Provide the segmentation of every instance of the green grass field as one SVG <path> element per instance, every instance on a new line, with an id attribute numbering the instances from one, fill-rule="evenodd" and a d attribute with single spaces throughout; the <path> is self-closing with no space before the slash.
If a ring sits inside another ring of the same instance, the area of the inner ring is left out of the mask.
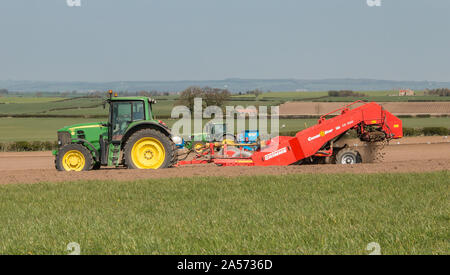
<path id="1" fill-rule="evenodd" d="M 107 118 L 22 118 L 0 118 L 0 142 L 27 141 L 55 141 L 57 129 L 67 126 L 80 123 L 96 122 L 107 121 Z M 445 127 L 450 128 L 450 118 L 439 117 L 441 118 L 402 118 L 404 128 L 405 127 L 417 128 L 428 127 Z M 317 119 L 280 119 L 279 124 L 280 132 L 286 132 L 299 131 L 311 126 L 317 124 Z M 170 119 L 161 119 L 171 127 L 178 120 Z M 204 119 L 203 124 L 207 123 L 209 119 Z M 270 131 L 270 120 L 268 128 Z M 192 123 L 192 129 L 194 127 Z"/>
<path id="2" fill-rule="evenodd" d="M 57 136 L 56 131 L 60 128 L 74 124 L 92 122 L 98 122 L 102 121 L 101 119 L 65 118 L 0 118 L 0 142 L 25 141 L 57 141 Z"/>
<path id="3" fill-rule="evenodd" d="M 56 97 L 12 97 L 14 96 L 2 97 L 0 95 L 0 103 L 12 104 L 23 103 L 41 103 L 57 101 L 61 100 L 64 98 Z"/>
<path id="4" fill-rule="evenodd" d="M 45 101 L 44 98 L 16 98 L 16 100 L 21 100 L 28 99 L 24 102 L 19 102 L 7 104 L 0 104 L 0 114 L 16 114 L 31 115 L 40 114 L 42 115 L 55 110 L 67 109 L 67 115 L 73 114 L 77 114 L 79 115 L 82 109 L 88 107 L 96 107 L 102 104 L 102 98 L 75 98 L 54 100 L 50 100 Z M 41 102 L 37 101 L 37 102 L 30 100 L 42 100 Z"/>
<path id="5" fill-rule="evenodd" d="M 76 242 L 81 245 L 81 254 L 368 254 L 367 243 L 376 242 L 380 244 L 382 254 L 449 254 L 450 248 L 449 171 L 440 172 L 417 174 L 336 175 L 298 175 L 221 178 L 200 178 L 166 179 L 130 182 L 118 182 L 104 181 L 2 185 L 0 189 L 0 254 L 65 254 L 67 243 Z"/>

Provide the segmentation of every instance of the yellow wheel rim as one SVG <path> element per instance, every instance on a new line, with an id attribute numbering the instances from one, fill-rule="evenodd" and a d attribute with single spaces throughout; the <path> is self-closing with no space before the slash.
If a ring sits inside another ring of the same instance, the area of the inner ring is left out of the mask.
<path id="1" fill-rule="evenodd" d="M 199 143 L 198 143 L 194 145 L 194 149 L 197 153 L 201 153 L 203 150 L 203 146 L 204 148 L 203 144 Z"/>
<path id="2" fill-rule="evenodd" d="M 83 154 L 80 151 L 76 150 L 71 150 L 64 154 L 64 155 L 62 159 L 62 163 L 63 167 L 66 171 L 82 171 L 85 165 L 85 158 Z"/>
<path id="3" fill-rule="evenodd" d="M 133 146 L 131 153 L 132 160 L 135 166 L 140 169 L 157 169 L 164 163 L 165 157 L 165 151 L 164 147 L 160 141 L 154 138 L 150 137 L 146 137 L 137 141 Z"/>

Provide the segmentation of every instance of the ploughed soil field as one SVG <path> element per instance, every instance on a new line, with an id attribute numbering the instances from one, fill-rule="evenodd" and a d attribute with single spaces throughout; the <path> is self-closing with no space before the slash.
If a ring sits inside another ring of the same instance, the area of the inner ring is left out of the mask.
<path id="1" fill-rule="evenodd" d="M 201 165 L 195 165 L 157 170 L 132 170 L 121 168 L 103 168 L 99 170 L 86 172 L 58 172 L 54 167 L 54 158 L 50 152 L 20 152 L 0 153 L 0 184 L 20 183 L 55 182 L 86 180 L 102 180 L 121 181 L 142 179 L 163 178 L 207 176 L 221 176 L 226 177 L 250 175 L 275 175 L 313 173 L 397 173 L 450 170 L 450 137 L 432 136 L 434 137 L 413 137 L 394 140 L 385 146 L 369 146 L 356 140 L 351 140 L 348 144 L 355 147 L 361 153 L 364 163 L 352 165 L 323 164 L 317 165 L 297 165 L 278 167 L 218 167 L 213 164 Z"/>
<path id="2" fill-rule="evenodd" d="M 450 114 L 450 102 L 376 102 L 381 105 L 387 110 L 395 115 L 411 115 L 424 114 L 437 115 Z M 321 115 L 335 110 L 351 103 L 352 102 L 287 102 L 280 105 L 280 115 L 290 116 L 291 115 Z M 354 106 L 359 106 L 362 104 L 356 104 Z"/>

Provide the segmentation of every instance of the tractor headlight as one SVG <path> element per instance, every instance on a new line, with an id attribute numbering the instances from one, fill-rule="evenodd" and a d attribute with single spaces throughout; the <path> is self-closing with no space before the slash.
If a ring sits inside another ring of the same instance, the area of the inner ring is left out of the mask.
<path id="1" fill-rule="evenodd" d="M 172 139 L 172 140 L 176 145 L 180 145 L 183 144 L 183 139 L 181 137 L 177 136 L 173 136 Z"/>

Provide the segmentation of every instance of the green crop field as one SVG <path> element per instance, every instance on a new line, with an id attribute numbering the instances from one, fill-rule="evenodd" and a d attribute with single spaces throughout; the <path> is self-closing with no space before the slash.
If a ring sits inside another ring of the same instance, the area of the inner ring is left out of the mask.
<path id="1" fill-rule="evenodd" d="M 60 128 L 74 124 L 92 122 L 98 122 L 102 121 L 101 119 L 65 118 L 4 118 L 0 118 L 0 142 L 27 141 L 57 141 L 57 136 L 56 131 Z"/>
<path id="2" fill-rule="evenodd" d="M 80 114 L 80 110 L 83 110 L 83 108 L 94 107 L 102 105 L 102 98 L 72 98 L 70 99 L 62 99 L 55 101 L 30 102 L 26 102 L 6 104 L 0 104 L 0 115 L 11 115 L 15 114 L 28 115 L 44 115 L 48 112 L 59 110 L 68 110 L 68 114 Z"/>
<path id="3" fill-rule="evenodd" d="M 107 117 L 101 118 L 10 118 L 4 117 L 0 119 L 0 142 L 27 141 L 55 141 L 57 129 L 74 124 L 92 122 L 107 122 Z M 450 118 L 441 117 L 437 118 L 402 118 L 403 126 L 412 128 L 433 127 L 443 127 L 450 128 Z M 299 131 L 311 126 L 317 124 L 317 119 L 279 119 L 279 133 L 288 132 Z M 161 119 L 171 127 L 178 120 L 172 119 Z M 204 119 L 203 124 L 207 123 L 210 119 Z M 268 130 L 272 129 L 268 120 Z M 248 125 L 248 119 L 245 124 Z M 192 129 L 194 127 L 192 123 Z"/>
<path id="4" fill-rule="evenodd" d="M 59 97 L 11 97 L 13 96 L 5 97 L 1 97 L 0 95 L 0 104 L 3 103 L 8 104 L 27 103 L 41 103 L 59 101 L 63 99 Z"/>
<path id="5" fill-rule="evenodd" d="M 1 99 L 9 99 L 8 104 L 0 104 L 0 115 L 53 116 L 102 116 L 107 117 L 108 110 L 102 107 L 103 100 L 100 98 L 73 98 L 69 99 L 53 98 L 34 98 L 30 97 L 26 98 L 16 97 L 11 97 L 9 98 L 0 98 L 0 103 L 2 103 Z M 156 104 L 153 105 L 153 110 L 156 117 L 166 118 L 170 116 L 173 107 L 178 105 L 178 100 L 168 96 L 167 98 L 158 100 Z M 255 106 L 257 107 L 261 105 L 269 106 L 281 104 L 283 100 L 267 101 L 249 101 L 232 98 L 232 99 L 224 105 L 237 106 Z"/>
<path id="6" fill-rule="evenodd" d="M 35 97 L 27 96 L 17 97 L 9 96 L 7 97 L 0 97 L 0 115 L 16 115 L 31 116 L 35 115 L 44 116 L 106 116 L 107 111 L 102 108 L 103 98 L 91 98 L 81 97 L 75 98 L 43 97 Z M 224 106 L 274 106 L 290 101 L 347 102 L 361 100 L 380 102 L 391 101 L 450 101 L 450 97 L 428 96 L 423 95 L 423 91 L 417 92 L 418 96 L 408 97 L 391 96 L 397 91 L 365 91 L 366 97 L 359 98 L 353 97 L 328 97 L 328 92 L 270 92 L 264 93 L 256 97 L 253 95 L 233 95 L 229 101 L 225 102 Z M 155 114 L 162 118 L 166 118 L 170 116 L 172 108 L 178 104 L 178 100 L 176 95 L 156 97 L 158 102 L 153 107 Z"/>
<path id="7" fill-rule="evenodd" d="M 108 110 L 103 108 L 103 98 L 74 97 L 70 98 L 51 97 L 15 96 L 0 97 L 0 142 L 25 141 L 54 141 L 56 137 L 56 130 L 64 126 L 77 123 L 106 121 Z M 233 95 L 225 105 L 230 106 L 270 106 L 278 105 L 288 100 L 306 100 L 325 101 L 329 100 L 340 101 L 349 101 L 356 100 L 356 98 L 340 97 L 327 98 L 327 91 L 317 92 L 270 92 L 261 94 L 256 99 L 254 95 Z M 172 108 L 178 104 L 177 95 L 156 97 L 157 103 L 152 107 L 155 117 L 164 121 L 171 127 L 176 120 L 168 119 L 171 114 Z M 427 127 L 443 127 L 450 128 L 450 118 L 439 117 L 435 118 L 402 118 L 404 127 L 418 128 Z M 317 123 L 317 119 L 280 119 L 280 133 L 298 131 Z M 376 101 L 409 100 L 408 97 L 388 96 L 396 93 L 396 91 L 370 91 L 365 93 Z M 423 98 L 430 99 L 435 97 L 423 96 L 423 91 L 419 91 L 417 97 L 410 97 L 416 100 Z M 444 101 L 447 97 L 436 97 Z M 23 116 L 10 118 L 7 116 Z M 204 123 L 210 120 L 205 119 Z"/>
<path id="8" fill-rule="evenodd" d="M 448 170 L 435 173 L 355 175 L 351 174 L 262 176 L 225 178 L 203 178 L 165 179 L 129 182 L 102 181 L 0 185 L 0 254 L 67 254 L 67 243 L 74 242 L 80 244 L 81 254 L 368 254 L 366 247 L 370 242 L 380 243 L 382 254 L 447 254 L 450 250 L 450 237 L 448 228 L 450 217 L 449 201 L 450 176 Z"/>

